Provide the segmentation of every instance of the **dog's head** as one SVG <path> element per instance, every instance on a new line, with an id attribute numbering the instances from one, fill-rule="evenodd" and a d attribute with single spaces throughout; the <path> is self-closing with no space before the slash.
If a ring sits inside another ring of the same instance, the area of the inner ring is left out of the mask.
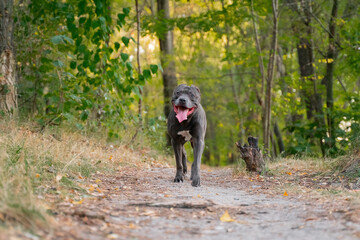
<path id="1" fill-rule="evenodd" d="M 200 103 L 200 92 L 199 88 L 193 85 L 189 86 L 185 84 L 180 84 L 182 85 L 177 86 L 174 90 L 172 98 L 172 103 L 175 114 L 176 112 L 176 117 L 180 123 L 185 120 L 187 120 L 188 116 L 189 116 L 195 112 L 198 107 Z"/>

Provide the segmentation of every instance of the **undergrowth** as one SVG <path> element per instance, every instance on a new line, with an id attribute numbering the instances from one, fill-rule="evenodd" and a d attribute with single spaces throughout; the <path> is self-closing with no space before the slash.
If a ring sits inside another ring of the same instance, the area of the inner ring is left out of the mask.
<path id="1" fill-rule="evenodd" d="M 88 132 L 76 130 L 72 128 L 60 127 L 40 129 L 35 123 L 19 124 L 14 121 L 0 120 L 0 229 L 15 225 L 33 231 L 37 229 L 47 229 L 52 220 L 50 208 L 44 200 L 44 195 L 55 195 L 59 201 L 72 198 L 72 192 L 87 192 L 79 182 L 90 178 L 94 173 L 105 172 L 114 172 L 120 168 L 138 166 L 153 161 L 167 161 L 166 156 L 152 150 L 148 146 L 139 144 L 148 142 L 141 133 L 133 143 L 129 142 L 130 137 L 124 131 L 124 140 L 109 142 L 105 134 L 92 134 Z"/>

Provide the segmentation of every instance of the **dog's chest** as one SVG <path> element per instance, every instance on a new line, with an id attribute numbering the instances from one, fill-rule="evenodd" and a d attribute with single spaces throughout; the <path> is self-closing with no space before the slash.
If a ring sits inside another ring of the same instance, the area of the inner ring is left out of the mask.
<path id="1" fill-rule="evenodd" d="M 185 139 L 185 141 L 190 141 L 192 137 L 189 130 L 182 130 L 184 131 L 179 131 L 177 134 L 184 137 Z"/>

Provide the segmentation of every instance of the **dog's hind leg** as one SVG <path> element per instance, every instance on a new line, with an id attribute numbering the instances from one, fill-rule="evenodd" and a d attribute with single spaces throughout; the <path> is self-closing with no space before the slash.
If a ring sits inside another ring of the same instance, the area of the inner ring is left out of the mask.
<path id="1" fill-rule="evenodd" d="M 187 171 L 187 156 L 186 151 L 184 146 L 182 146 L 182 160 L 183 172 L 184 176 L 186 175 Z"/>

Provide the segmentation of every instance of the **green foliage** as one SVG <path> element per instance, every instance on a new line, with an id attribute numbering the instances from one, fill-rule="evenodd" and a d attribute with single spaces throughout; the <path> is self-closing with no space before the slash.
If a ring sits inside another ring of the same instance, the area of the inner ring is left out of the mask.
<path id="1" fill-rule="evenodd" d="M 256 24 L 265 69 L 268 63 L 272 28 L 271 1 L 182 1 L 177 1 L 171 19 L 164 19 L 163 12 L 155 13 L 147 1 L 142 1 L 140 55 L 144 67 L 141 73 L 136 71 L 134 35 L 136 23 L 134 10 L 122 7 L 134 2 L 127 1 L 89 0 L 45 1 L 39 0 L 17 5 L 15 17 L 15 40 L 19 81 L 19 105 L 21 113 L 36 116 L 43 125 L 56 124 L 61 121 L 66 120 L 83 131 L 106 127 L 110 138 L 123 138 L 120 130 L 129 130 L 139 123 L 137 101 L 143 100 L 143 134 L 150 136 L 155 147 L 163 149 L 165 125 L 163 94 L 163 84 L 157 72 L 162 70 L 162 66 L 148 62 L 159 62 L 158 38 L 162 38 L 167 31 L 172 30 L 174 37 L 174 55 L 165 57 L 165 61 L 175 61 L 178 83 L 196 84 L 201 89 L 202 103 L 207 113 L 208 126 L 204 162 L 213 165 L 223 165 L 234 162 L 236 158 L 234 142 L 239 140 L 243 143 L 249 134 L 262 138 L 262 107 L 258 104 L 263 98 L 258 52 L 255 43 L 253 18 Z M 287 1 L 282 4 L 279 24 L 277 60 L 273 91 L 272 120 L 278 122 L 285 146 L 285 154 L 318 156 L 324 153 L 333 156 L 340 155 L 359 146 L 359 48 L 359 34 L 360 20 L 356 16 L 359 5 L 351 1 L 339 2 L 339 13 L 336 20 L 338 53 L 334 63 L 334 110 L 328 109 L 326 103 L 326 86 L 322 83 L 327 67 L 326 54 L 329 48 L 328 27 L 333 1 L 313 2 L 313 15 L 311 19 L 314 65 L 316 74 L 305 81 L 301 78 L 297 50 L 301 36 L 305 36 L 304 18 L 299 5 Z M 305 93 L 313 93 L 315 88 L 322 101 L 321 110 L 312 119 L 308 119 Z M 326 120 L 327 116 L 332 116 L 334 121 L 333 138 L 328 137 L 332 128 Z M 323 147 L 330 145 L 335 138 L 336 144 L 331 148 Z M 324 119 L 323 124 L 315 119 Z M 255 13 L 252 17 L 252 4 Z"/>
<path id="2" fill-rule="evenodd" d="M 123 8 L 121 13 L 117 14 L 118 19 L 113 22 L 110 1 L 106 0 L 94 1 L 90 0 L 72 1 L 53 1 L 32 1 L 28 4 L 18 5 L 15 22 L 18 27 L 16 33 L 16 38 L 20 76 L 19 92 L 21 96 L 21 109 L 38 115 L 44 124 L 48 122 L 58 122 L 62 120 L 75 121 L 78 127 L 82 128 L 84 123 L 101 120 L 103 124 L 112 127 L 114 122 L 120 123 L 129 107 L 135 100 L 140 98 L 138 89 L 145 84 L 145 81 L 151 79 L 150 70 L 144 70 L 143 75 L 136 73 L 125 49 L 130 47 L 130 38 L 123 36 L 120 43 L 114 40 L 114 35 L 123 28 L 130 15 L 130 8 Z"/>

